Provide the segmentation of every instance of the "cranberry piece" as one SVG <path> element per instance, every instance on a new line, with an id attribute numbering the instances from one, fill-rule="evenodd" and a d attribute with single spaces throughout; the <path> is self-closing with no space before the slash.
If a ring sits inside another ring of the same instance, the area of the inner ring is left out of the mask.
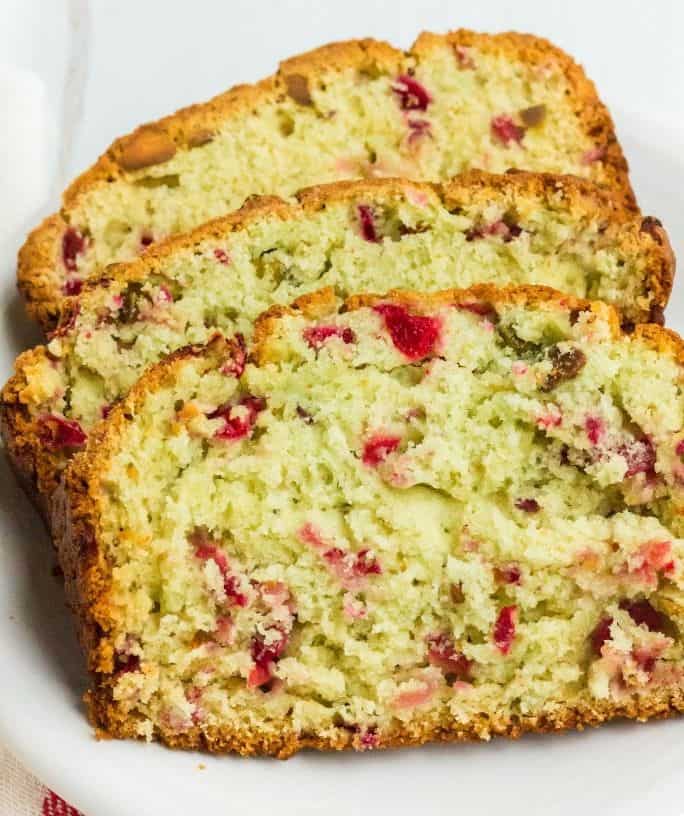
<path id="1" fill-rule="evenodd" d="M 366 548 L 355 554 L 349 553 L 338 547 L 333 547 L 323 552 L 322 556 L 331 568 L 332 572 L 338 577 L 344 586 L 351 587 L 357 585 L 360 579 L 370 575 L 382 573 L 380 565 L 373 554 Z"/>
<path id="2" fill-rule="evenodd" d="M 612 617 L 606 616 L 600 620 L 592 632 L 590 636 L 592 647 L 595 654 L 600 656 L 603 646 L 606 641 L 612 638 L 610 628 L 613 622 Z"/>
<path id="3" fill-rule="evenodd" d="M 409 147 L 415 147 L 426 137 L 432 138 L 431 125 L 430 121 L 419 119 L 411 119 L 407 121 L 407 123 L 409 129 L 408 140 Z"/>
<path id="4" fill-rule="evenodd" d="M 320 325 L 306 328 L 303 332 L 303 336 L 308 345 L 313 349 L 318 350 L 323 346 L 326 341 L 332 337 L 339 337 L 346 344 L 351 344 L 355 342 L 356 338 L 355 334 L 351 328 L 331 325 Z"/>
<path id="5" fill-rule="evenodd" d="M 663 632 L 665 622 L 665 618 L 659 611 L 654 608 L 648 600 L 645 599 L 636 601 L 621 601 L 620 608 L 628 612 L 633 621 L 638 625 L 644 625 L 651 631 Z"/>
<path id="6" fill-rule="evenodd" d="M 83 279 L 72 278 L 67 280 L 64 286 L 64 293 L 68 296 L 74 296 L 78 295 L 82 291 L 83 285 Z"/>
<path id="7" fill-rule="evenodd" d="M 222 575 L 224 584 L 224 590 L 229 601 L 238 607 L 246 607 L 248 603 L 248 598 L 241 590 L 240 578 L 230 573 L 229 563 L 225 554 L 220 550 L 204 529 L 197 529 L 190 537 L 190 541 L 195 547 L 195 557 L 202 561 L 213 560 Z"/>
<path id="8" fill-rule="evenodd" d="M 678 442 L 678 443 L 675 449 L 675 451 L 676 455 L 681 456 L 679 457 L 684 456 L 684 439 L 683 439 Z"/>
<path id="9" fill-rule="evenodd" d="M 476 67 L 469 48 L 461 45 L 456 45 L 454 49 L 459 68 L 464 69 L 473 69 Z"/>
<path id="10" fill-rule="evenodd" d="M 656 453 L 653 444 L 649 439 L 647 438 L 620 445 L 615 451 L 627 461 L 627 469 L 625 474 L 625 478 L 631 477 L 639 473 L 655 473 Z"/>
<path id="11" fill-rule="evenodd" d="M 493 323 L 497 322 L 498 316 L 496 310 L 490 303 L 476 302 L 467 302 L 463 303 L 457 304 L 456 308 L 463 310 L 488 319 Z"/>
<path id="12" fill-rule="evenodd" d="M 85 445 L 87 440 L 87 435 L 76 420 L 68 420 L 53 413 L 39 418 L 41 440 L 49 449 L 56 450 L 71 448 L 79 448 Z"/>
<path id="13" fill-rule="evenodd" d="M 455 675 L 457 679 L 463 680 L 468 678 L 473 662 L 460 652 L 456 651 L 452 638 L 446 633 L 434 633 L 427 636 L 426 640 L 428 648 L 428 660 L 430 664 L 441 669 L 447 674 Z"/>
<path id="14" fill-rule="evenodd" d="M 372 308 L 383 317 L 387 329 L 396 348 L 411 360 L 419 360 L 432 353 L 441 333 L 441 321 L 434 317 L 410 314 L 404 307 L 394 304 L 380 304 Z"/>
<path id="15" fill-rule="evenodd" d="M 519 225 L 515 224 L 510 224 L 502 220 L 499 220 L 486 225 L 475 226 L 466 231 L 465 236 L 468 242 L 488 236 L 497 236 L 507 243 L 518 237 L 523 231 Z"/>
<path id="16" fill-rule="evenodd" d="M 116 658 L 116 664 L 115 677 L 120 677 L 128 673 L 140 671 L 140 658 L 136 655 L 119 654 Z"/>
<path id="17" fill-rule="evenodd" d="M 246 364 L 247 356 L 246 346 L 244 336 L 240 333 L 236 333 L 234 337 L 234 343 L 232 351 L 232 358 L 222 366 L 221 373 L 238 378 L 242 376 Z"/>
<path id="18" fill-rule="evenodd" d="M 143 249 L 146 248 L 152 244 L 154 240 L 153 236 L 148 230 L 142 233 L 140 240 L 140 244 Z"/>
<path id="19" fill-rule="evenodd" d="M 642 581 L 650 585 L 656 585 L 658 581 L 658 571 L 671 572 L 675 566 L 672 556 L 672 546 L 670 541 L 659 541 L 655 540 L 646 542 L 641 545 L 637 553 L 630 558 L 630 567 L 628 572 Z"/>
<path id="20" fill-rule="evenodd" d="M 515 637 L 518 612 L 516 605 L 502 607 L 497 617 L 493 631 L 493 639 L 496 646 L 502 654 L 507 655 L 509 652 Z"/>
<path id="21" fill-rule="evenodd" d="M 224 265 L 229 265 L 231 261 L 229 254 L 224 250 L 220 248 L 215 248 L 213 252 L 214 256 L 218 262 Z"/>
<path id="22" fill-rule="evenodd" d="M 352 570 L 355 576 L 361 577 L 369 575 L 378 575 L 383 573 L 380 565 L 375 556 L 367 547 L 358 551 L 353 562 Z"/>
<path id="23" fill-rule="evenodd" d="M 62 236 L 62 257 L 64 265 L 68 271 L 72 272 L 76 270 L 78 256 L 84 252 L 86 244 L 85 238 L 79 231 L 72 227 L 69 227 Z"/>
<path id="24" fill-rule="evenodd" d="M 413 110 L 426 111 L 428 106 L 433 99 L 425 87 L 414 78 L 407 74 L 401 74 L 392 85 L 392 90 L 397 94 L 401 109 L 405 111 Z"/>
<path id="25" fill-rule="evenodd" d="M 655 667 L 657 657 L 647 649 L 642 649 L 638 648 L 633 650 L 632 655 L 639 668 L 649 674 L 651 674 Z"/>
<path id="26" fill-rule="evenodd" d="M 232 404 L 221 406 L 207 415 L 209 419 L 222 418 L 225 425 L 215 433 L 215 438 L 229 440 L 241 439 L 250 435 L 259 413 L 267 407 L 265 398 L 248 395 L 243 398 L 236 404 L 247 409 L 245 414 L 235 416 L 231 415 L 236 406 Z"/>
<path id="27" fill-rule="evenodd" d="M 502 114 L 492 118 L 490 126 L 492 137 L 504 146 L 508 146 L 512 142 L 520 145 L 525 133 L 524 128 L 516 124 L 510 116 Z"/>
<path id="28" fill-rule="evenodd" d="M 518 509 L 527 513 L 535 513 L 540 510 L 540 506 L 536 499 L 532 498 L 520 498 L 515 501 L 515 507 Z"/>
<path id="29" fill-rule="evenodd" d="M 215 638 L 218 643 L 223 646 L 232 645 L 234 637 L 234 623 L 232 619 L 229 615 L 223 615 L 216 618 Z"/>
<path id="30" fill-rule="evenodd" d="M 599 417 L 587 416 L 585 423 L 585 430 L 590 443 L 593 445 L 597 445 L 600 441 L 605 432 L 605 426 L 603 420 Z"/>
<path id="31" fill-rule="evenodd" d="M 371 750 L 378 747 L 380 740 L 375 727 L 371 727 L 360 734 L 359 743 L 360 750 L 366 751 L 367 750 Z"/>
<path id="32" fill-rule="evenodd" d="M 516 563 L 509 563 L 494 568 L 494 575 L 496 580 L 500 583 L 516 585 L 520 585 L 522 576 L 520 568 Z"/>
<path id="33" fill-rule="evenodd" d="M 376 230 L 375 217 L 373 210 L 369 205 L 358 205 L 357 209 L 360 226 L 361 235 L 366 241 L 374 243 L 380 243 L 380 238 Z"/>
<path id="34" fill-rule="evenodd" d="M 248 687 L 253 688 L 262 686 L 270 680 L 273 675 L 273 667 L 284 653 L 289 641 L 289 635 L 282 624 L 269 627 L 267 634 L 256 633 L 252 638 L 250 648 L 250 653 L 255 665 L 248 678 Z"/>
<path id="35" fill-rule="evenodd" d="M 605 152 L 605 147 L 595 147 L 588 150 L 582 155 L 581 160 L 581 164 L 586 165 L 590 165 L 597 161 L 603 159 Z"/>
<path id="36" fill-rule="evenodd" d="M 384 434 L 377 434 L 367 441 L 364 445 L 362 460 L 365 465 L 372 467 L 376 467 L 380 464 L 401 444 L 401 437 Z"/>

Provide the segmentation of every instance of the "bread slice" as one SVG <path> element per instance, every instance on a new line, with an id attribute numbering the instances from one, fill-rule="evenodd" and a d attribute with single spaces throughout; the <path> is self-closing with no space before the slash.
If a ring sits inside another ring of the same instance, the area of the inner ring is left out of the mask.
<path id="1" fill-rule="evenodd" d="M 431 295 L 355 296 L 341 306 L 330 290 L 304 297 L 295 308 L 275 307 L 259 319 L 248 364 L 240 344 L 217 337 L 206 347 L 187 347 L 148 372 L 92 435 L 85 450 L 73 459 L 61 488 L 56 538 L 92 675 L 89 703 L 92 721 L 106 736 L 160 739 L 171 746 L 287 756 L 303 747 L 363 749 L 581 727 L 621 716 L 643 720 L 684 710 L 684 447 L 683 342 L 673 333 L 650 325 L 622 335 L 616 313 L 605 304 L 580 301 L 545 288 L 480 287 Z"/>
<path id="2" fill-rule="evenodd" d="M 89 430 L 129 388 L 148 365 L 187 343 L 205 342 L 216 329 L 249 337 L 253 319 L 275 302 L 286 303 L 321 286 L 332 285 L 343 295 L 359 291 L 382 291 L 392 286 L 432 289 L 490 281 L 505 283 L 550 283 L 575 295 L 590 295 L 619 303 L 629 321 L 660 319 L 672 284 L 673 260 L 666 234 L 654 219 L 629 215 L 591 185 L 576 179 L 524 174 L 494 176 L 473 172 L 443 187 L 388 180 L 348 182 L 304 191 L 298 205 L 271 198 L 254 200 L 239 212 L 160 245 L 132 263 L 110 267 L 99 281 L 91 281 L 78 298 L 74 298 L 54 339 L 18 357 L 15 375 L 3 391 L 0 412 L 7 447 L 18 471 L 48 515 L 46 503 L 70 454 L 84 443 Z"/>
<path id="3" fill-rule="evenodd" d="M 32 315 L 47 329 L 54 328 L 65 295 L 78 292 L 86 276 L 112 262 L 131 259 L 152 242 L 238 208 L 250 194 L 288 195 L 305 186 L 361 176 L 400 176 L 442 182 L 471 167 L 498 173 L 513 168 L 580 175 L 611 189 L 630 207 L 636 207 L 624 158 L 609 115 L 583 71 L 570 57 L 542 38 L 511 33 L 490 35 L 461 30 L 444 35 L 422 34 L 408 53 L 371 39 L 332 44 L 281 63 L 277 74 L 255 85 L 241 85 L 204 104 L 192 106 L 115 141 L 97 163 L 74 182 L 64 194 L 62 210 L 49 218 L 30 235 L 19 255 L 18 281 Z"/>

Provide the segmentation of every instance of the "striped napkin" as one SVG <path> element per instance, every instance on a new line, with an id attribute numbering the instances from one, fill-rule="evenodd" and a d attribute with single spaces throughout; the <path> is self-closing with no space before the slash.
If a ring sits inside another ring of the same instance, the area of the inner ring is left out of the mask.
<path id="1" fill-rule="evenodd" d="M 48 789 L 20 765 L 16 759 L 7 750 L 0 746 L 0 815 L 5 816 L 84 816 L 53 792 Z"/>

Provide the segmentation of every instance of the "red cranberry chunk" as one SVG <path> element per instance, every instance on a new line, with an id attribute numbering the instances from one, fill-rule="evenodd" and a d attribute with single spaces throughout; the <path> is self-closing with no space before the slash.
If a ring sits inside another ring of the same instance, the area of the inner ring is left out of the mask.
<path id="1" fill-rule="evenodd" d="M 346 551 L 338 547 L 332 547 L 323 552 L 322 556 L 333 572 L 345 586 L 356 586 L 360 580 L 369 575 L 377 575 L 382 573 L 380 565 L 373 554 L 366 548 L 355 554 Z"/>
<path id="2" fill-rule="evenodd" d="M 426 88 L 413 77 L 407 74 L 401 74 L 395 81 L 392 86 L 393 91 L 397 94 L 401 109 L 405 111 L 413 110 L 426 111 L 428 106 L 431 102 L 432 98 Z"/>
<path id="3" fill-rule="evenodd" d="M 358 551 L 355 557 L 352 568 L 355 576 L 362 577 L 369 575 L 377 575 L 382 574 L 382 569 L 374 554 L 367 548 L 365 548 Z"/>
<path id="4" fill-rule="evenodd" d="M 600 160 L 604 158 L 605 152 L 605 147 L 595 147 L 588 150 L 582 155 L 581 160 L 581 164 L 585 165 L 589 165 Z"/>
<path id="5" fill-rule="evenodd" d="M 409 146 L 415 147 L 426 137 L 432 138 L 431 124 L 429 121 L 420 119 L 410 119 L 407 123 L 409 129 L 408 140 Z"/>
<path id="6" fill-rule="evenodd" d="M 612 638 L 610 628 L 613 622 L 612 617 L 605 617 L 601 619 L 592 632 L 590 636 L 592 647 L 595 654 L 600 656 L 603 646 L 606 641 Z"/>
<path id="7" fill-rule="evenodd" d="M 441 669 L 447 674 L 455 675 L 460 680 L 468 679 L 473 662 L 460 652 L 456 650 L 452 638 L 446 633 L 434 633 L 427 636 L 426 640 L 428 648 L 428 660 L 430 664 Z"/>
<path id="8" fill-rule="evenodd" d="M 644 625 L 651 631 L 662 632 L 665 626 L 665 616 L 655 609 L 647 599 L 635 601 L 621 601 L 620 608 L 628 612 L 633 621 L 638 625 Z"/>
<path id="9" fill-rule="evenodd" d="M 375 216 L 372 208 L 368 205 L 358 205 L 357 209 L 361 235 L 366 241 L 374 243 L 380 243 L 380 238 L 376 229 Z"/>
<path id="10" fill-rule="evenodd" d="M 520 145 L 525 133 L 524 128 L 516 124 L 510 116 L 502 114 L 492 118 L 490 127 L 493 138 L 504 146 L 508 146 L 512 142 Z"/>
<path id="11" fill-rule="evenodd" d="M 220 407 L 206 416 L 210 419 L 220 418 L 224 420 L 224 426 L 215 433 L 215 437 L 219 439 L 232 440 L 240 439 L 250 435 L 259 413 L 267 407 L 265 398 L 248 395 L 242 398 L 236 405 L 246 408 L 246 412 L 242 412 L 237 415 L 232 415 L 236 406 L 231 404 Z"/>
<path id="12" fill-rule="evenodd" d="M 87 440 L 87 435 L 76 420 L 68 420 L 58 415 L 50 414 L 40 418 L 40 436 L 42 441 L 49 449 L 56 450 L 84 447 Z"/>
<path id="13" fill-rule="evenodd" d="M 684 456 L 684 439 L 683 439 L 678 442 L 678 443 L 675 449 L 675 451 L 676 455 L 681 456 L 679 457 Z"/>
<path id="14" fill-rule="evenodd" d="M 320 325 L 306 328 L 303 333 L 303 336 L 308 345 L 315 350 L 319 350 L 327 340 L 333 337 L 338 337 L 346 344 L 351 344 L 355 342 L 356 338 L 352 328 L 330 325 Z"/>
<path id="15" fill-rule="evenodd" d="M 64 265 L 68 271 L 72 272 L 76 270 L 77 266 L 77 257 L 84 252 L 86 244 L 85 238 L 79 231 L 71 227 L 64 232 L 62 239 L 62 257 Z"/>
<path id="16" fill-rule="evenodd" d="M 226 251 L 221 248 L 214 248 L 214 256 L 218 262 L 224 265 L 229 265 L 231 260 L 229 255 Z"/>
<path id="17" fill-rule="evenodd" d="M 142 233 L 140 240 L 141 247 L 144 249 L 151 245 L 154 241 L 153 235 L 148 231 Z"/>
<path id="18" fill-rule="evenodd" d="M 536 499 L 532 498 L 520 498 L 515 501 L 515 507 L 520 510 L 527 513 L 535 513 L 540 510 L 540 506 Z"/>
<path id="19" fill-rule="evenodd" d="M 516 605 L 501 607 L 493 629 L 493 639 L 496 646 L 502 654 L 507 655 L 509 652 L 515 637 L 518 612 Z"/>
<path id="20" fill-rule="evenodd" d="M 365 465 L 372 467 L 376 467 L 384 461 L 388 455 L 397 449 L 401 442 L 401 437 L 385 434 L 377 434 L 367 441 L 364 445 L 362 460 Z"/>
<path id="21" fill-rule="evenodd" d="M 494 573 L 496 580 L 500 583 L 515 585 L 520 585 L 522 576 L 520 568 L 516 563 L 509 563 L 494 568 Z"/>
<path id="22" fill-rule="evenodd" d="M 359 742 L 360 750 L 371 750 L 379 746 L 380 739 L 375 727 L 370 727 L 366 731 L 362 732 L 359 738 Z"/>
<path id="23" fill-rule="evenodd" d="M 247 682 L 248 687 L 253 688 L 265 685 L 273 676 L 274 666 L 284 653 L 289 641 L 289 634 L 282 625 L 274 625 L 269 628 L 267 634 L 256 633 L 251 639 L 250 652 L 254 665 Z"/>
<path id="24" fill-rule="evenodd" d="M 78 295 L 82 291 L 83 285 L 83 280 L 76 278 L 72 278 L 67 280 L 64 286 L 64 293 L 68 296 L 74 296 Z"/>
<path id="25" fill-rule="evenodd" d="M 459 68 L 464 69 L 475 69 L 475 63 L 473 59 L 469 48 L 461 45 L 456 45 L 454 49 Z"/>
<path id="26" fill-rule="evenodd" d="M 589 441 L 592 445 L 596 445 L 599 443 L 605 432 L 605 426 L 603 420 L 599 417 L 591 416 L 587 416 L 585 423 L 585 430 Z"/>
<path id="27" fill-rule="evenodd" d="M 195 548 L 195 556 L 200 560 L 205 561 L 212 560 L 216 565 L 223 579 L 224 585 L 224 590 L 229 601 L 238 607 L 247 607 L 249 598 L 241 591 L 240 579 L 235 575 L 230 573 L 229 563 L 227 557 L 218 547 L 215 541 L 209 537 L 208 532 L 203 528 L 199 528 L 190 535 L 190 542 Z"/>
<path id="28" fill-rule="evenodd" d="M 616 452 L 626 460 L 627 466 L 625 477 L 628 478 L 640 473 L 644 473 L 651 474 L 655 472 L 656 454 L 653 444 L 648 438 L 639 440 L 635 439 L 633 442 L 620 445 Z"/>
<path id="29" fill-rule="evenodd" d="M 138 655 L 120 654 L 116 658 L 116 662 L 115 677 L 120 677 L 126 674 L 139 671 L 140 669 L 140 659 Z"/>
<path id="30" fill-rule="evenodd" d="M 393 304 L 381 304 L 373 307 L 375 311 L 383 317 L 387 329 L 396 348 L 409 359 L 414 360 L 422 359 L 432 353 L 441 333 L 441 321 L 435 317 L 410 314 L 404 307 Z"/>

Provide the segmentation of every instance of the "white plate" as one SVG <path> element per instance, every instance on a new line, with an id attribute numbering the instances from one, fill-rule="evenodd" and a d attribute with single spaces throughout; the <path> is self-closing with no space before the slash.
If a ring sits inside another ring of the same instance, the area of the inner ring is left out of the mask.
<path id="1" fill-rule="evenodd" d="M 0 511 L 0 739 L 42 780 L 90 816 L 177 816 L 237 812 L 258 816 L 294 816 L 326 812 L 331 816 L 363 813 L 405 815 L 463 812 L 522 814 L 643 814 L 645 806 L 663 816 L 681 813 L 683 722 L 612 725 L 586 733 L 555 737 L 528 736 L 516 743 L 501 739 L 487 745 L 441 746 L 363 755 L 301 755 L 287 762 L 219 758 L 169 751 L 159 746 L 120 742 L 96 742 L 84 718 L 80 699 L 86 680 L 59 582 L 50 575 L 54 560 L 44 532 L 1 457 L 0 471 L 3 499 Z M 670 230 L 676 249 L 684 253 L 684 215 L 679 195 L 684 186 L 684 136 L 666 122 L 646 123 L 625 114 L 617 119 L 625 148 L 632 161 L 634 184 L 645 212 L 659 215 Z M 0 356 L 1 374 L 9 371 L 14 354 L 26 343 L 29 331 L 9 281 L 0 295 L 4 322 Z M 677 285 L 668 314 L 670 326 L 684 328 L 682 284 Z M 8 270 L 14 259 L 5 257 L 0 262 Z"/>

